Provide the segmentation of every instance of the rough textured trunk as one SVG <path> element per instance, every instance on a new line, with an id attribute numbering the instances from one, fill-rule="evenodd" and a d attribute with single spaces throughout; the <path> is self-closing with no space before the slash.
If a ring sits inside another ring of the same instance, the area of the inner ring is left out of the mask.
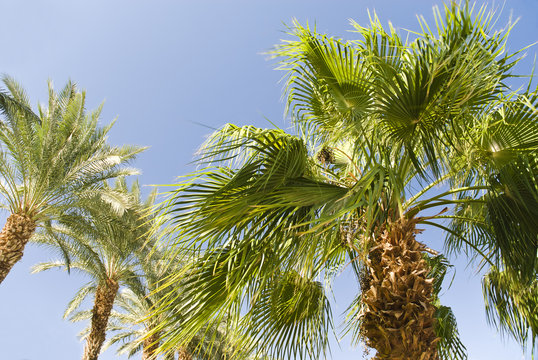
<path id="1" fill-rule="evenodd" d="M 433 279 L 427 277 L 430 269 L 422 256 L 425 246 L 415 240 L 415 235 L 421 231 L 415 228 L 416 219 L 403 220 L 388 224 L 380 236 L 376 245 L 371 250 L 366 264 L 369 271 L 362 285 L 364 310 L 362 320 L 362 334 L 368 347 L 376 349 L 377 353 L 374 359 L 411 360 L 438 360 L 437 348 L 438 340 L 434 328 L 434 318 L 435 308 L 431 303 Z"/>
<path id="2" fill-rule="evenodd" d="M 184 348 L 180 348 L 178 351 L 178 360 L 192 360 L 192 357 L 188 351 Z"/>
<path id="3" fill-rule="evenodd" d="M 91 326 L 91 330 L 84 349 L 83 360 L 97 360 L 106 336 L 106 329 L 115 297 L 119 288 L 119 284 L 114 279 L 107 279 L 107 281 L 98 285 L 96 292 L 94 306 L 92 310 Z"/>
<path id="4" fill-rule="evenodd" d="M 2 282 L 15 264 L 17 262 L 22 258 L 25 246 L 30 238 L 33 234 L 36 228 L 36 222 L 26 215 L 11 214 L 8 218 L 5 225 L 0 234 L 0 283 Z"/>
<path id="5" fill-rule="evenodd" d="M 156 356 L 156 351 L 159 345 L 159 334 L 154 334 L 144 339 L 143 344 L 143 349 L 142 360 L 155 360 L 157 355 Z"/>

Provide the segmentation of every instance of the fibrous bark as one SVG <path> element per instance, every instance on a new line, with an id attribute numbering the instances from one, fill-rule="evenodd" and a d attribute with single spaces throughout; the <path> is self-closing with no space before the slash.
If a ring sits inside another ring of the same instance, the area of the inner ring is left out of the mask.
<path id="1" fill-rule="evenodd" d="M 156 351 L 159 345 L 159 334 L 152 334 L 152 335 L 144 339 L 143 344 L 143 349 L 142 360 L 155 360 L 157 355 Z"/>
<path id="2" fill-rule="evenodd" d="M 98 285 L 95 296 L 94 306 L 92 310 L 91 326 L 91 330 L 84 349 L 83 360 L 97 360 L 102 346 L 105 340 L 106 334 L 106 329 L 116 294 L 119 288 L 119 285 L 115 279 L 107 279 L 106 282 L 102 282 Z"/>
<path id="3" fill-rule="evenodd" d="M 28 241 L 35 231 L 36 227 L 35 221 L 30 217 L 26 215 L 15 214 L 11 214 L 8 218 L 5 225 L 0 234 L 0 283 L 2 282 L 15 264 L 22 258 L 24 249 Z"/>
<path id="4" fill-rule="evenodd" d="M 183 347 L 178 350 L 178 360 L 192 360 L 192 356 L 191 355 L 188 351 L 187 349 Z"/>
<path id="5" fill-rule="evenodd" d="M 426 247 L 415 240 L 415 235 L 421 231 L 415 228 L 416 219 L 398 221 L 387 225 L 377 240 L 377 244 L 370 251 L 366 264 L 368 271 L 362 286 L 362 300 L 364 306 L 361 331 L 367 346 L 376 349 L 377 353 L 374 359 L 409 360 L 438 360 L 437 345 L 439 340 L 436 336 L 434 326 L 435 320 L 434 316 L 435 308 L 432 304 L 433 278 L 428 278 L 429 268 L 422 255 Z"/>

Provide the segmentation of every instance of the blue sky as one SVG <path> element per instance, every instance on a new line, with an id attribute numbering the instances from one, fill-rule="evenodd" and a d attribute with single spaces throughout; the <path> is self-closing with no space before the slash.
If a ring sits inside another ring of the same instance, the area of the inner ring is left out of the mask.
<path id="1" fill-rule="evenodd" d="M 262 54 L 287 35 L 283 31 L 293 18 L 316 25 L 318 30 L 338 37 L 353 38 L 349 24 L 350 17 L 363 25 L 368 22 L 367 9 L 375 9 L 385 25 L 388 19 L 399 29 L 418 29 L 416 15 L 421 14 L 431 20 L 432 6 L 443 2 L 422 0 L 392 1 L 337 0 L 331 1 L 308 0 L 210 1 L 206 0 L 176 1 L 97 0 L 91 1 L 16 1 L 0 0 L 1 28 L 0 72 L 14 77 L 26 88 L 34 102 L 46 100 L 46 80 L 51 79 L 59 89 L 69 77 L 87 91 L 88 108 L 93 109 L 106 99 L 102 117 L 103 125 L 118 117 L 110 137 L 110 143 L 147 145 L 151 147 L 133 164 L 142 170 L 141 184 L 164 184 L 189 171 L 193 153 L 211 130 L 229 122 L 269 127 L 268 119 L 283 129 L 290 126 L 283 115 L 282 84 L 278 82 L 284 74 L 274 70 L 275 64 Z M 83 345 L 76 336 L 82 325 L 69 323 L 61 317 L 67 303 L 78 287 L 86 282 L 83 277 L 58 271 L 29 275 L 30 266 L 54 256 L 42 249 L 29 246 L 22 261 L 17 265 L 0 287 L 0 360 L 67 360 L 81 357 Z M 461 257 L 453 261 L 457 268 L 454 281 L 441 300 L 453 308 L 457 317 L 462 338 L 469 351 L 470 360 L 524 359 L 520 348 L 509 340 L 504 340 L 486 324 L 480 287 L 480 277 Z M 538 41 L 538 2 L 531 0 L 506 0 L 498 26 L 505 25 L 511 13 L 521 20 L 513 31 L 509 46 L 514 50 Z M 342 314 L 356 288 L 353 278 L 344 274 L 335 285 L 336 307 L 333 314 Z M 362 357 L 362 348 L 352 349 L 345 338 L 340 347 L 332 346 L 333 359 L 356 359 Z M 442 250 L 443 234 L 430 230 L 421 238 L 434 248 Z M 529 73 L 536 49 L 531 47 L 527 57 L 518 68 L 519 72 Z M 101 355 L 101 359 L 119 359 L 111 349 Z"/>

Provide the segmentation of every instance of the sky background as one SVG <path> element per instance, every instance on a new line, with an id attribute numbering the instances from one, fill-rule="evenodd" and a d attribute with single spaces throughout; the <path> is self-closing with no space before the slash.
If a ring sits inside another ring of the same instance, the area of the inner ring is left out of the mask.
<path id="1" fill-rule="evenodd" d="M 420 14 L 432 21 L 432 6 L 441 1 L 411 0 L 295 1 L 291 0 L 237 1 L 178 0 L 174 1 L 99 0 L 85 1 L 0 1 L 0 72 L 14 77 L 26 88 L 34 104 L 47 100 L 47 78 L 60 89 L 69 78 L 87 90 L 87 109 L 93 109 L 106 99 L 101 119 L 104 125 L 119 117 L 109 136 L 112 144 L 134 144 L 151 146 L 133 165 L 143 170 L 139 181 L 145 185 L 170 183 L 193 168 L 189 164 L 196 149 L 210 132 L 228 122 L 270 127 L 269 120 L 285 130 L 290 124 L 284 117 L 281 77 L 285 74 L 274 70 L 275 63 L 263 54 L 285 37 L 286 25 L 295 17 L 302 23 L 316 24 L 318 31 L 349 39 L 353 39 L 349 18 L 366 25 L 368 21 L 367 9 L 376 10 L 384 25 L 389 19 L 404 35 L 404 29 L 419 30 L 415 15 Z M 21 262 L 17 264 L 0 287 L 0 360 L 68 360 L 81 358 L 83 345 L 76 336 L 85 324 L 74 324 L 62 319 L 63 311 L 76 290 L 87 281 L 81 276 L 58 271 L 30 275 L 31 265 L 53 258 L 53 254 L 29 245 Z M 451 258 L 456 270 L 452 287 L 443 294 L 442 302 L 454 309 L 463 343 L 467 346 L 470 360 L 497 360 L 526 359 L 518 345 L 502 337 L 486 323 L 480 284 L 480 274 L 468 266 L 465 257 Z M 513 51 L 538 41 L 538 0 L 508 0 L 503 3 L 489 3 L 495 7 L 504 7 L 497 27 L 505 26 L 511 14 L 520 20 L 509 41 L 509 50 Z M 335 284 L 335 316 L 343 313 L 356 290 L 355 279 L 344 273 Z M 352 348 L 345 338 L 339 346 L 333 342 L 332 359 L 362 359 L 362 348 Z M 443 233 L 428 231 L 420 238 L 435 249 L 443 249 Z M 517 69 L 519 73 L 529 74 L 537 48 L 532 48 Z M 102 354 L 100 359 L 126 359 L 117 356 L 112 348 Z"/>

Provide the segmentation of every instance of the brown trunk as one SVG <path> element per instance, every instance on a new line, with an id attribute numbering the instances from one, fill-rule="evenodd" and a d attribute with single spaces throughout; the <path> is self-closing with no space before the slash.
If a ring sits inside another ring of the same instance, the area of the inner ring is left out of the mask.
<path id="1" fill-rule="evenodd" d="M 11 214 L 8 218 L 5 225 L 0 234 L 0 283 L 3 281 L 14 265 L 17 262 L 22 258 L 25 246 L 30 238 L 33 234 L 36 228 L 36 224 L 34 220 L 27 215 Z"/>
<path id="2" fill-rule="evenodd" d="M 190 353 L 183 347 L 178 350 L 178 360 L 192 360 L 192 357 Z"/>
<path id="3" fill-rule="evenodd" d="M 157 353 L 156 355 L 156 351 L 159 345 L 159 334 L 153 334 L 145 339 L 144 338 L 143 345 L 143 349 L 142 360 L 152 360 L 156 359 Z"/>
<path id="4" fill-rule="evenodd" d="M 95 298 L 94 306 L 92 310 L 91 326 L 91 330 L 84 349 L 83 360 L 97 360 L 106 336 L 106 329 L 115 297 L 119 288 L 119 284 L 114 279 L 107 279 L 105 283 L 100 283 L 97 287 Z"/>
<path id="5" fill-rule="evenodd" d="M 363 298 L 364 310 L 362 320 L 362 333 L 367 346 L 376 349 L 377 353 L 374 359 L 409 360 L 438 360 L 437 347 L 438 340 L 434 330 L 434 318 L 435 308 L 431 303 L 433 278 L 427 278 L 430 269 L 422 256 L 425 246 L 415 240 L 415 235 L 421 231 L 415 228 L 416 220 L 412 219 L 389 223 L 379 238 L 378 243 L 371 250 L 366 263 L 369 271 L 363 284 Z"/>

